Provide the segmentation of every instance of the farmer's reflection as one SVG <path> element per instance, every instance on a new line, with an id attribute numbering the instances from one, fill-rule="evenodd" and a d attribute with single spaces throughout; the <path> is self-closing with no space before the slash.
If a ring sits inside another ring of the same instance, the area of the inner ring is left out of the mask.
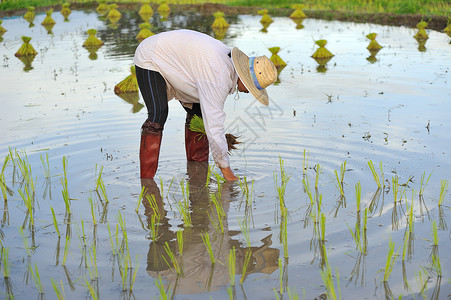
<path id="1" fill-rule="evenodd" d="M 200 162 L 188 161 L 187 172 L 188 170 L 190 208 L 192 224 L 191 228 L 184 228 L 183 237 L 183 252 L 180 256 L 175 227 L 171 229 L 158 186 L 153 179 L 142 179 L 142 185 L 147 188 L 147 195 L 143 199 L 151 195 L 155 197 L 161 218 L 158 233 L 158 238 L 150 243 L 147 262 L 147 273 L 156 279 L 160 275 L 170 288 L 173 294 L 194 294 L 206 291 L 214 291 L 229 284 L 229 273 L 226 260 L 230 250 L 235 246 L 236 266 L 236 275 L 241 274 L 244 260 L 247 251 L 252 251 L 252 255 L 245 275 L 252 273 L 264 273 L 269 274 L 278 269 L 279 250 L 269 247 L 272 243 L 270 234 L 262 240 L 262 245 L 258 247 L 250 247 L 230 237 L 239 233 L 228 231 L 227 217 L 223 221 L 224 233 L 217 229 L 218 219 L 214 205 L 210 199 L 209 189 L 205 185 L 208 169 L 208 162 Z M 221 189 L 219 200 L 227 216 L 229 203 L 235 194 L 230 183 L 223 183 Z M 183 272 L 179 275 L 174 268 L 169 267 L 165 260 L 172 264 L 165 247 L 166 242 L 176 257 Z M 211 264 L 210 257 L 200 235 L 205 232 L 209 234 L 212 248 L 216 261 L 215 265 Z M 147 200 L 143 200 L 148 224 L 151 224 L 155 211 Z M 237 284 L 240 279 L 237 275 Z"/>

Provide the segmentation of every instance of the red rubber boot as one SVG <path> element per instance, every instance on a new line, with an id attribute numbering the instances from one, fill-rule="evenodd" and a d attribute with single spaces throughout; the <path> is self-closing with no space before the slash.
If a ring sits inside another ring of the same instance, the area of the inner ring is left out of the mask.
<path id="1" fill-rule="evenodd" d="M 193 116 L 188 114 L 186 118 L 185 131 L 185 140 L 186 156 L 188 161 L 195 161 L 199 162 L 208 161 L 209 151 L 209 145 L 208 140 L 206 135 L 196 132 L 190 130 L 189 124 Z"/>
<path id="2" fill-rule="evenodd" d="M 142 126 L 141 134 L 140 151 L 139 155 L 140 159 L 140 174 L 141 178 L 146 178 L 153 179 L 158 167 L 159 154 L 162 136 L 163 126 L 157 123 L 149 122 L 151 121 L 146 120 Z"/>

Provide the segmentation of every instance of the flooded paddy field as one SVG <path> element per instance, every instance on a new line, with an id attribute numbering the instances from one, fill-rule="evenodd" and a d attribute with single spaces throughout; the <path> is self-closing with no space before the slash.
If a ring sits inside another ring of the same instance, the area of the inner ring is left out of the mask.
<path id="1" fill-rule="evenodd" d="M 417 29 L 369 24 L 304 19 L 300 27 L 287 17 L 277 17 L 264 31 L 259 16 L 243 15 L 226 18 L 230 25 L 222 40 L 229 46 L 236 46 L 249 55 L 270 55 L 269 47 L 282 47 L 278 55 L 287 63 L 276 84 L 268 88 L 271 104 L 265 108 L 249 95 L 230 96 L 226 104 L 226 131 L 239 136 L 243 142 L 231 157 L 231 166 L 242 181 L 233 184 L 221 182 L 213 165 L 186 162 L 184 146 L 184 111 L 178 102 L 171 100 L 162 142 L 159 166 L 155 181 L 140 181 L 138 153 L 141 127 L 147 113 L 140 95 L 116 96 L 113 87 L 129 75 L 141 18 L 135 11 L 125 11 L 116 25 L 93 10 L 73 10 L 67 21 L 56 11 L 52 14 L 56 24 L 49 30 L 40 25 L 46 14 L 37 14 L 32 27 L 20 16 L 2 19 L 6 31 L 0 40 L 1 128 L 0 151 L 4 167 L 1 174 L 3 201 L 1 216 L 1 293 L 3 297 L 56 299 L 58 295 L 66 298 L 155 299 L 169 293 L 177 299 L 236 299 L 317 298 L 329 291 L 344 299 L 419 298 L 445 299 L 451 294 L 450 221 L 451 137 L 450 38 L 442 32 L 428 31 L 429 38 L 423 46 L 414 39 Z M 195 29 L 214 36 L 211 19 L 194 14 L 172 14 L 165 21 L 156 13 L 151 19 L 153 33 L 179 28 Z M 13 56 L 23 43 L 20 36 L 27 36 L 38 53 L 30 63 Z M 326 48 L 335 55 L 322 67 L 312 57 L 319 39 L 327 40 Z M 92 28 L 105 44 L 93 54 L 82 46 Z M 366 48 L 369 42 L 365 35 L 374 32 L 382 49 L 374 56 Z"/>

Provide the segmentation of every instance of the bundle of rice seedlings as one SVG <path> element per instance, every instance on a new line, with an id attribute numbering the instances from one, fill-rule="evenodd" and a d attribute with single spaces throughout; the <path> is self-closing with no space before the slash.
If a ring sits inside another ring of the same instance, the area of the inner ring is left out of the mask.
<path id="1" fill-rule="evenodd" d="M 297 4 L 293 5 L 294 10 L 289 17 L 293 19 L 302 19 L 307 17 L 303 11 L 304 5 L 302 4 Z"/>
<path id="2" fill-rule="evenodd" d="M 212 25 L 212 28 L 228 28 L 229 26 L 229 25 L 223 16 L 224 16 L 224 13 L 220 11 L 218 11 L 213 14 L 213 15 L 215 18 L 215 19 Z"/>
<path id="3" fill-rule="evenodd" d="M 142 23 L 138 26 L 142 29 L 140 31 L 136 37 L 137 40 L 141 42 L 141 41 L 150 36 L 154 35 L 154 33 L 150 30 L 152 27 L 152 25 L 150 23 L 146 22 L 144 23 Z"/>
<path id="4" fill-rule="evenodd" d="M 451 18 L 449 18 L 447 24 L 447 25 L 444 29 L 444 31 L 447 35 L 451 37 Z"/>
<path id="5" fill-rule="evenodd" d="M 148 19 L 153 16 L 154 12 L 152 8 L 149 3 L 151 3 L 148 1 L 144 1 L 138 13 L 140 16 L 144 16 Z"/>
<path id="6" fill-rule="evenodd" d="M 162 1 L 162 2 L 159 6 L 157 10 L 160 15 L 165 15 L 167 16 L 169 14 L 170 10 L 171 10 L 169 6 L 166 2 L 167 1 Z"/>
<path id="7" fill-rule="evenodd" d="M 368 50 L 372 51 L 376 50 L 380 50 L 382 47 L 375 39 L 377 35 L 376 33 L 371 33 L 365 36 L 369 39 L 370 39 L 370 43 L 367 47 Z"/>
<path id="8" fill-rule="evenodd" d="M 327 40 L 321 39 L 323 40 L 318 40 L 314 43 L 320 47 L 313 53 L 312 57 L 316 59 L 321 59 L 330 58 L 334 56 L 329 50 L 325 48 L 326 43 L 327 45 Z"/>
<path id="9" fill-rule="evenodd" d="M 42 23 L 40 24 L 43 25 L 54 25 L 56 23 L 52 18 L 53 9 L 48 9 L 50 10 L 46 11 L 46 16 Z"/>
<path id="10" fill-rule="evenodd" d="M 196 115 L 194 115 L 194 116 L 191 120 L 189 126 L 191 131 L 197 132 L 200 133 L 200 137 L 201 137 L 206 134 L 204 126 L 203 119 Z M 229 133 L 226 133 L 225 136 L 227 142 L 229 155 L 230 155 L 232 150 L 237 149 L 235 145 L 242 143 L 238 141 L 239 137 Z"/>
<path id="11" fill-rule="evenodd" d="M 136 92 L 139 90 L 138 83 L 136 77 L 136 72 L 134 64 L 130 69 L 131 73 L 132 74 L 128 76 L 123 80 L 115 86 L 114 91 L 117 94 L 132 92 Z"/>
<path id="12" fill-rule="evenodd" d="M 24 65 L 23 71 L 27 72 L 33 69 L 32 64 L 33 60 L 35 59 L 36 55 L 30 55 L 26 56 L 18 56 L 19 60 L 21 60 Z"/>
<path id="13" fill-rule="evenodd" d="M 293 18 L 291 19 L 295 22 L 296 26 L 296 29 L 303 29 L 304 27 L 303 23 L 302 25 L 304 19 L 302 18 Z"/>
<path id="14" fill-rule="evenodd" d="M 16 57 L 33 56 L 34 56 L 38 53 L 36 51 L 30 43 L 31 37 L 23 36 L 22 35 L 22 39 L 24 43 L 22 45 L 19 49 L 15 54 Z"/>
<path id="15" fill-rule="evenodd" d="M 61 12 L 60 12 L 63 16 L 65 19 L 66 21 L 67 19 L 71 13 L 71 9 L 69 8 L 70 4 L 71 3 L 63 3 L 62 6 Z"/>
<path id="16" fill-rule="evenodd" d="M 35 7 L 28 7 L 27 10 L 28 10 L 23 17 L 26 20 L 30 23 L 32 23 L 35 17 L 35 11 L 34 13 Z"/>
<path id="17" fill-rule="evenodd" d="M 228 27 L 222 28 L 217 28 L 213 27 L 212 29 L 214 33 L 214 37 L 219 40 L 225 39 L 224 38 L 228 29 Z"/>
<path id="18" fill-rule="evenodd" d="M 260 21 L 261 24 L 269 24 L 273 22 L 272 18 L 268 15 L 268 11 L 267 9 L 263 9 L 263 10 L 258 11 L 258 14 L 262 15 L 262 17 Z"/>
<path id="19" fill-rule="evenodd" d="M 7 30 L 1 25 L 3 21 L 4 20 L 0 20 L 0 36 L 2 36 Z"/>
<path id="20" fill-rule="evenodd" d="M 285 67 L 287 65 L 278 54 L 279 50 L 280 52 L 280 47 L 272 47 L 267 49 L 272 53 L 270 59 L 274 64 L 277 69 Z"/>
<path id="21" fill-rule="evenodd" d="M 87 32 L 89 36 L 88 37 L 83 44 L 83 47 L 90 48 L 96 48 L 96 50 L 101 47 L 104 43 L 99 39 L 95 36 L 97 32 L 97 30 L 93 29 L 88 29 Z"/>
<path id="22" fill-rule="evenodd" d="M 112 4 L 108 6 L 109 10 L 107 17 L 111 20 L 112 19 L 120 19 L 122 15 L 117 9 L 117 4 Z"/>
<path id="23" fill-rule="evenodd" d="M 417 28 L 419 29 L 417 33 L 415 34 L 414 38 L 418 40 L 424 40 L 428 39 L 428 34 L 427 34 L 425 29 L 427 28 L 428 24 L 428 23 L 422 20 L 422 21 L 417 24 Z"/>
<path id="24" fill-rule="evenodd" d="M 106 0 L 98 0 L 99 4 L 97 8 L 96 9 L 96 10 L 99 14 L 104 15 L 108 12 L 109 8 L 108 3 L 107 5 Z"/>

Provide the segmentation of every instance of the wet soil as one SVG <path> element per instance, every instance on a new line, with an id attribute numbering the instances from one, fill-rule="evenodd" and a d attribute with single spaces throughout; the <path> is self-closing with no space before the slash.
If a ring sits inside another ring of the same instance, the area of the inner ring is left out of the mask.
<path id="1" fill-rule="evenodd" d="M 383 25 L 400 26 L 404 26 L 412 28 L 416 28 L 417 23 L 423 20 L 427 20 L 429 24 L 428 28 L 433 30 L 442 31 L 447 25 L 447 16 L 429 16 L 417 14 L 408 14 L 380 13 L 354 12 L 350 12 L 326 10 L 303 10 L 309 18 L 328 20 L 350 21 L 358 23 L 371 23 Z M 172 13 L 189 12 L 196 12 L 208 16 L 219 10 L 230 16 L 235 16 L 239 14 L 255 15 L 262 7 L 231 6 L 220 4 L 204 3 L 206 4 L 171 5 Z M 289 16 L 293 10 L 290 8 L 270 8 L 269 13 L 274 16 Z M 25 14 L 26 9 L 19 9 L 17 10 L 0 11 L 0 18 Z M 98 6 L 97 2 L 89 3 L 72 3 L 71 6 L 74 9 L 91 9 Z M 118 9 L 133 9 L 139 7 L 141 4 L 133 3 L 129 4 L 118 4 Z M 44 12 L 52 7 L 55 11 L 61 10 L 61 5 L 57 5 L 50 7 L 37 7 L 35 12 Z M 158 5 L 154 5 L 155 10 Z"/>

